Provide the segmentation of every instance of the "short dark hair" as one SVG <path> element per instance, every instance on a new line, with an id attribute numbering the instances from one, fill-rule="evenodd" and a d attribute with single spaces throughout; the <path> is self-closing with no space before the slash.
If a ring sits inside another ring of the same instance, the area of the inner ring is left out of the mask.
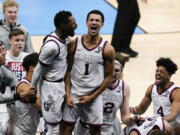
<path id="1" fill-rule="evenodd" d="M 172 75 L 173 74 L 177 71 L 178 68 L 176 64 L 169 58 L 161 58 L 163 57 L 159 58 L 156 62 L 156 66 L 159 67 L 157 66 L 161 66 L 165 67 L 168 72 L 168 73 Z"/>
<path id="2" fill-rule="evenodd" d="M 64 11 L 60 11 L 55 15 L 54 20 L 54 24 L 56 28 L 57 29 L 61 28 L 61 24 L 69 22 L 68 21 L 68 17 L 72 16 L 72 13 L 70 11 L 66 11 L 62 10 Z"/>
<path id="3" fill-rule="evenodd" d="M 104 15 L 101 11 L 97 10 L 94 10 L 90 11 L 87 15 L 86 21 L 88 21 L 90 14 L 97 14 L 101 16 L 103 24 L 104 22 Z"/>
<path id="4" fill-rule="evenodd" d="M 36 66 L 38 62 L 39 54 L 37 53 L 32 53 L 28 55 L 23 59 L 22 65 L 26 71 L 29 71 L 29 67 L 32 66 L 36 67 L 34 66 Z"/>
<path id="5" fill-rule="evenodd" d="M 10 31 L 9 35 L 9 39 L 10 39 L 14 36 L 23 35 L 25 35 L 24 31 L 20 29 L 14 29 Z"/>

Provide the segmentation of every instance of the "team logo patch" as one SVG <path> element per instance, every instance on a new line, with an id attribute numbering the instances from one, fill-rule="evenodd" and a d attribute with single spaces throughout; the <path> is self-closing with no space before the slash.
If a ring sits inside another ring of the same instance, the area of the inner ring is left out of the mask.
<path id="1" fill-rule="evenodd" d="M 102 51 L 102 47 L 98 47 L 95 52 L 100 53 Z"/>
<path id="2" fill-rule="evenodd" d="M 55 111 L 55 107 L 54 104 L 55 102 L 52 95 L 48 95 L 48 99 L 44 102 L 44 110 L 46 111 L 50 111 L 51 109 L 52 112 Z"/>
<path id="3" fill-rule="evenodd" d="M 169 97 L 167 96 L 171 93 L 168 91 L 166 91 L 164 96 L 167 97 Z"/>

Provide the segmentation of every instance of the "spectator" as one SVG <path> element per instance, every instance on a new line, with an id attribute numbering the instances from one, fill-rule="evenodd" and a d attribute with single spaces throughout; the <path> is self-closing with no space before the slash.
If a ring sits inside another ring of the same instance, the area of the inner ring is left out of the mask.
<path id="1" fill-rule="evenodd" d="M 31 40 L 29 34 L 27 30 L 24 26 L 17 22 L 18 13 L 19 5 L 16 1 L 12 0 L 5 0 L 3 3 L 2 7 L 3 11 L 4 18 L 1 20 L 0 21 L 0 40 L 3 41 L 5 46 L 7 50 L 10 48 L 8 42 L 7 42 L 10 31 L 14 30 L 12 29 L 18 29 L 16 28 L 23 30 L 25 34 L 25 46 L 23 51 L 28 52 L 34 52 L 34 51 Z"/>
<path id="2" fill-rule="evenodd" d="M 19 81 L 26 76 L 25 75 L 26 72 L 22 66 L 22 62 L 24 58 L 28 53 L 24 52 L 23 51 L 25 44 L 25 33 L 20 29 L 14 29 L 10 32 L 8 42 L 10 46 L 10 50 L 8 52 L 7 50 L 6 61 L 6 65 L 10 68 L 12 72 L 14 72 L 17 77 L 18 81 Z"/>

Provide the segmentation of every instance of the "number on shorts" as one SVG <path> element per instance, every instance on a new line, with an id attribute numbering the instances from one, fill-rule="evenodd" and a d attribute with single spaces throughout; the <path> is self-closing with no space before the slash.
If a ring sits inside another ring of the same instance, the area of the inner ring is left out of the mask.
<path id="1" fill-rule="evenodd" d="M 114 104 L 109 102 L 107 102 L 104 106 L 104 110 L 102 110 L 106 113 L 112 113 L 113 112 Z"/>
<path id="2" fill-rule="evenodd" d="M 157 115 L 158 114 L 162 117 L 164 117 L 163 109 L 161 105 L 157 111 Z"/>
<path id="3" fill-rule="evenodd" d="M 89 64 L 85 64 L 85 70 L 84 75 L 89 75 Z"/>

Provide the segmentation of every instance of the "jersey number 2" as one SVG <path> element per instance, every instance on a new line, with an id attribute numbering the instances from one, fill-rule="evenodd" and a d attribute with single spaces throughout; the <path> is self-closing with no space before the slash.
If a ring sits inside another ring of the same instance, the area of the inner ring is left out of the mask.
<path id="1" fill-rule="evenodd" d="M 104 112 L 107 113 L 112 113 L 113 112 L 114 104 L 109 102 L 107 102 L 106 104 L 105 102 L 104 108 Z"/>

